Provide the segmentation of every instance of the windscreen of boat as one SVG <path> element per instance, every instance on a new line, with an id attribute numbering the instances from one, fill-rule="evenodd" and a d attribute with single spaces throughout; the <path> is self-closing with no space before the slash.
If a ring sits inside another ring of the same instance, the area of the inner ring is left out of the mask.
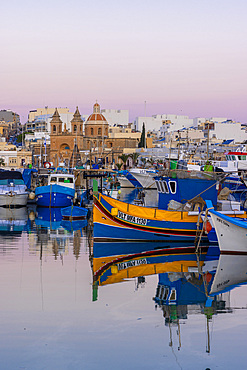
<path id="1" fill-rule="evenodd" d="M 62 178 L 64 177 L 60 177 L 58 181 L 60 182 L 58 183 L 73 183 L 73 178 L 68 178 L 66 177 Z"/>
<path id="2" fill-rule="evenodd" d="M 0 185 L 8 185 L 12 184 L 17 185 L 25 185 L 24 181 L 21 179 L 0 179 Z"/>

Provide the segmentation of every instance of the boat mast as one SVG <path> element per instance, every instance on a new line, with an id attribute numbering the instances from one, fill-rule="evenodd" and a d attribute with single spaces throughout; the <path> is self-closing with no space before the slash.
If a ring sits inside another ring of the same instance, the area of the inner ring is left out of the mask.
<path id="1" fill-rule="evenodd" d="M 209 159 L 209 121 L 207 124 L 207 162 Z"/>

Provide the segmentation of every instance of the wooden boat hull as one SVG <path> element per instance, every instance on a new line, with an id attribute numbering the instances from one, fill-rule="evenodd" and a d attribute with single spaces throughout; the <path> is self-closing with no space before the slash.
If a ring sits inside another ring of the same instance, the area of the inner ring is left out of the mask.
<path id="1" fill-rule="evenodd" d="M 70 220 L 79 220 L 83 218 L 86 218 L 88 213 L 88 209 L 86 208 L 75 206 L 70 206 L 61 209 L 61 214 L 63 218 L 63 219 Z"/>
<path id="2" fill-rule="evenodd" d="M 231 217 L 221 214 L 218 212 L 213 210 L 209 210 L 215 229 L 218 240 L 221 253 L 227 253 L 229 254 L 234 253 L 247 254 L 247 222 L 245 219 L 241 219 L 236 217 Z"/>
<path id="3" fill-rule="evenodd" d="M 142 241 L 183 242 L 193 242 L 198 233 L 197 227 L 198 215 L 189 215 L 188 212 L 174 211 L 168 211 L 133 205 L 113 199 L 104 195 L 100 194 L 98 198 L 94 197 L 93 221 L 94 223 L 94 241 L 113 241 L 117 242 L 122 241 L 134 241 L 138 242 Z M 201 241 L 209 242 L 206 235 L 203 231 Z M 203 221 L 199 220 L 200 228 Z"/>

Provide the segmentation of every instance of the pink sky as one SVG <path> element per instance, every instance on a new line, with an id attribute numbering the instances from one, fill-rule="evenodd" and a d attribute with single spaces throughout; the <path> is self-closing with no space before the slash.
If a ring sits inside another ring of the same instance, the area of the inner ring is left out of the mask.
<path id="1" fill-rule="evenodd" d="M 103 109 L 129 109 L 132 122 L 137 115 L 144 116 L 144 100 L 147 115 L 158 114 L 183 114 L 191 117 L 202 116 L 208 117 L 215 116 L 225 117 L 246 122 L 247 74 L 246 70 L 247 58 L 246 43 L 247 27 L 246 23 L 247 5 L 246 1 L 220 0 L 216 1 L 176 0 L 115 1 L 107 0 L 103 2 L 97 0 L 93 2 L 45 0 L 41 3 L 34 3 L 28 0 L 11 0 L 0 6 L 3 15 L 0 27 L 1 36 L 0 40 L 1 60 L 0 78 L 1 84 L 0 109 L 12 109 L 21 115 L 21 122 L 25 122 L 29 110 L 44 106 L 55 107 L 69 107 L 73 112 L 79 106 L 81 114 L 90 114 L 96 98 Z"/>

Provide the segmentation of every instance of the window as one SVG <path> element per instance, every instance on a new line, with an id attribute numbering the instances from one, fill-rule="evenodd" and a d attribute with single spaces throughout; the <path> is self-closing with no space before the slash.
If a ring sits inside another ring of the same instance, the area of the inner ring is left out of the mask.
<path id="1" fill-rule="evenodd" d="M 172 299 L 172 301 L 176 300 L 176 290 L 173 288 L 170 294 L 169 300 L 171 301 Z"/>
<path id="2" fill-rule="evenodd" d="M 57 181 L 56 177 L 52 177 L 50 181 L 51 182 L 56 183 L 56 179 Z"/>
<path id="3" fill-rule="evenodd" d="M 92 137 L 94 133 L 93 131 L 93 128 L 91 128 L 91 133 Z"/>
<path id="4" fill-rule="evenodd" d="M 102 133 L 102 129 L 100 128 L 98 128 L 98 135 L 101 135 Z"/>
<path id="5" fill-rule="evenodd" d="M 163 181 L 164 188 L 164 192 L 167 193 L 169 193 L 168 185 L 167 185 L 166 181 Z"/>
<path id="6" fill-rule="evenodd" d="M 160 297 L 159 295 L 160 299 L 163 299 L 164 292 L 165 294 L 164 288 L 165 287 L 161 286 L 160 291 Z"/>
<path id="7" fill-rule="evenodd" d="M 53 125 L 53 133 L 57 132 L 56 131 L 56 125 Z"/>
<path id="8" fill-rule="evenodd" d="M 160 183 L 161 182 L 157 181 L 156 182 L 157 189 L 159 193 L 161 192 Z"/>
<path id="9" fill-rule="evenodd" d="M 177 185 L 175 181 L 169 181 L 169 185 L 171 193 L 174 194 L 176 193 L 176 185 Z"/>
<path id="10" fill-rule="evenodd" d="M 169 290 L 167 287 L 165 291 L 164 299 L 165 301 L 168 297 Z"/>
<path id="11" fill-rule="evenodd" d="M 164 182 L 162 181 L 160 181 L 160 185 L 161 191 L 163 193 L 167 192 L 165 191 Z"/>

